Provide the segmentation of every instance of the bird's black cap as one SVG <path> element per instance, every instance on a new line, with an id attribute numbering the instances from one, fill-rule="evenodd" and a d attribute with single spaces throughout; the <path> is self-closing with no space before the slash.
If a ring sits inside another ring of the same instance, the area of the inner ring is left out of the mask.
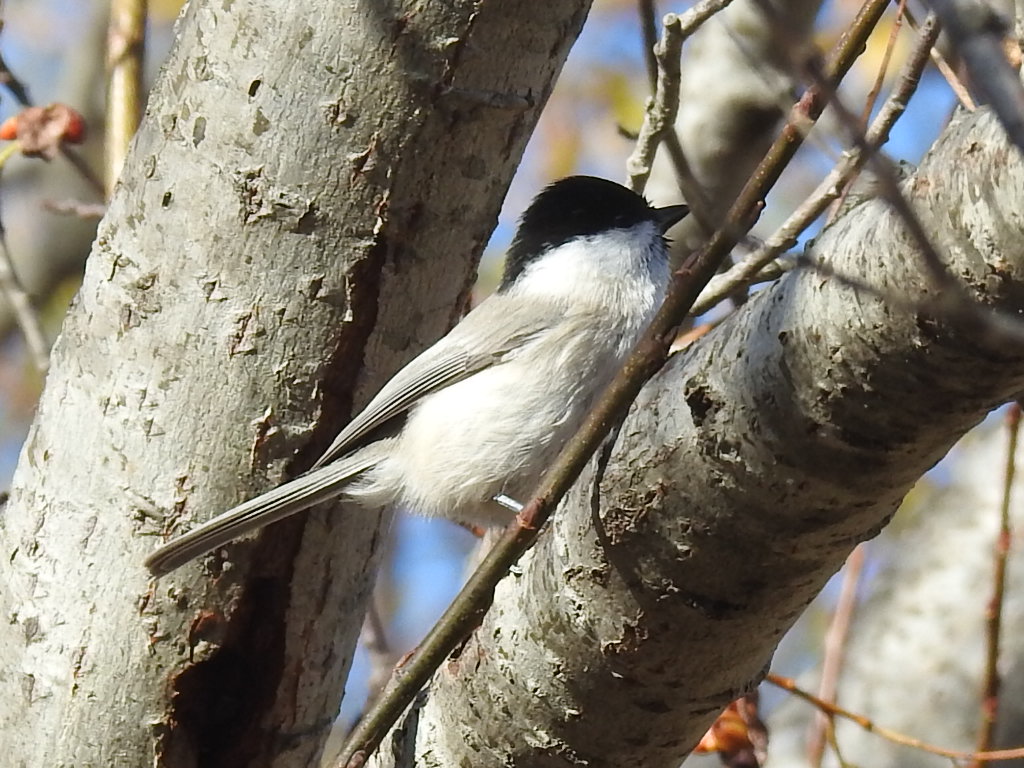
<path id="1" fill-rule="evenodd" d="M 684 205 L 658 209 L 651 207 L 642 196 L 615 182 L 591 176 L 571 176 L 552 183 L 536 197 L 521 217 L 517 232 L 508 252 L 500 290 L 509 287 L 529 264 L 546 252 L 578 237 L 593 235 L 613 229 L 628 228 L 645 221 L 653 222 L 664 232 L 686 215 L 687 209 Z"/>

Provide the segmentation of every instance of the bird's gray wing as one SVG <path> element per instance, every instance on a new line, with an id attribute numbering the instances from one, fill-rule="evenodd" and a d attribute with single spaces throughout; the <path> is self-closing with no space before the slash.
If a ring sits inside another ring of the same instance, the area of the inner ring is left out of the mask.
<path id="1" fill-rule="evenodd" d="M 405 413 L 421 398 L 500 362 L 551 327 L 554 313 L 536 312 L 524 317 L 521 313 L 510 313 L 507 298 L 502 295 L 493 295 L 483 302 L 446 336 L 415 358 L 389 380 L 373 399 L 338 435 L 313 467 L 320 467 L 357 448 L 360 439 L 395 417 Z"/>
<path id="2" fill-rule="evenodd" d="M 155 576 L 165 574 L 188 561 L 233 539 L 338 495 L 351 480 L 383 459 L 390 448 L 386 441 L 363 447 L 351 456 L 345 455 L 359 447 L 358 441 L 389 420 L 405 412 L 424 396 L 503 360 L 551 327 L 554 314 L 537 313 L 527 320 L 514 320 L 503 296 L 494 296 L 475 309 L 474 323 L 463 323 L 396 374 L 358 416 L 341 432 L 321 459 L 309 471 L 278 487 L 227 511 L 157 549 L 144 563 Z"/>

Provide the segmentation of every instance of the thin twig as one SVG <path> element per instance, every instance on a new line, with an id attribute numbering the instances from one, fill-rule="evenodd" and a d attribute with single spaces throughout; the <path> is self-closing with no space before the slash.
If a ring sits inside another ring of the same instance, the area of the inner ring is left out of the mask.
<path id="1" fill-rule="evenodd" d="M 1012 539 L 1010 515 L 1011 497 L 1016 469 L 1016 457 L 1021 417 L 1021 406 L 1015 402 L 1010 405 L 1006 417 L 1008 436 L 1008 452 L 1005 466 L 999 530 L 994 548 L 994 567 L 992 596 L 986 608 L 985 622 L 987 635 L 985 672 L 982 690 L 982 719 L 975 751 L 983 752 L 989 749 L 993 740 L 998 713 L 1001 682 L 998 667 L 1008 556 Z M 974 760 L 974 768 L 981 762 Z"/>
<path id="2" fill-rule="evenodd" d="M 968 89 L 954 69 L 948 62 L 938 48 L 933 47 L 930 54 L 936 68 L 946 81 L 962 107 L 970 112 L 975 111 L 977 107 Z M 912 10 L 908 7 L 903 10 L 912 29 L 918 32 L 919 26 Z"/>
<path id="3" fill-rule="evenodd" d="M 667 14 L 663 21 L 663 36 L 653 50 L 658 64 L 655 93 L 648 102 L 644 121 L 633 152 L 627 161 L 628 187 L 637 192 L 643 192 L 650 174 L 657 148 L 668 131 L 673 129 L 679 102 L 680 53 L 685 40 L 690 36 L 707 20 L 727 6 L 732 0 L 703 0 L 681 15 Z"/>
<path id="4" fill-rule="evenodd" d="M 661 136 L 661 141 L 671 164 L 677 187 L 690 208 L 690 218 L 699 226 L 702 235 L 709 236 L 714 230 L 713 217 L 710 212 L 711 204 L 697 180 L 687 159 L 674 123 L 677 118 L 673 117 L 672 124 L 668 125 Z M 653 99 L 658 90 L 658 77 L 661 69 L 657 52 L 657 25 L 655 0 L 639 0 L 638 9 L 641 16 L 640 23 L 644 40 L 645 62 L 648 69 L 652 95 L 648 108 L 654 103 Z M 675 108 L 678 113 L 678 102 Z"/>
<path id="5" fill-rule="evenodd" d="M 875 80 L 869 92 L 862 110 L 860 124 L 863 131 L 868 128 L 872 112 L 885 80 L 906 9 L 906 0 L 899 0 L 895 17 L 893 20 L 881 63 L 876 74 Z M 826 223 L 830 223 L 841 210 L 851 189 L 851 184 L 847 181 L 839 197 L 831 207 Z"/>
<path id="6" fill-rule="evenodd" d="M 60 147 L 61 153 L 65 159 L 69 161 L 79 174 L 101 198 L 105 198 L 106 191 L 103 182 L 96 174 L 86 160 L 73 149 L 66 144 L 62 143 Z"/>
<path id="7" fill-rule="evenodd" d="M 1010 749 L 976 752 L 948 749 L 936 746 L 877 724 L 868 717 L 855 713 L 823 700 L 799 687 L 793 679 L 769 673 L 766 677 L 766 681 L 777 687 L 790 693 L 814 706 L 830 717 L 839 717 L 853 722 L 865 730 L 893 743 L 918 749 L 925 752 L 957 760 L 976 760 L 986 762 L 990 761 L 1018 759 L 1024 756 L 1024 747 Z"/>
<path id="8" fill-rule="evenodd" d="M 864 129 L 868 126 L 871 114 L 885 80 L 897 38 L 901 29 L 906 7 L 906 0 L 899 0 L 895 17 L 894 17 L 881 62 L 874 82 L 865 102 L 861 115 L 861 125 Z"/>
<path id="9" fill-rule="evenodd" d="M 938 71 L 946 81 L 961 106 L 969 112 L 977 111 L 977 104 L 970 93 L 968 88 L 938 48 L 933 48 L 930 56 Z"/>
<path id="10" fill-rule="evenodd" d="M 364 622 L 361 637 L 362 644 L 369 658 L 368 696 L 365 708 L 369 708 L 384 689 L 395 667 L 398 656 L 394 651 L 389 640 L 380 607 L 380 584 L 374 591 Z"/>
<path id="11" fill-rule="evenodd" d="M 30 297 L 18 278 L 10 258 L 6 240 L 6 232 L 0 223 L 0 291 L 8 301 L 13 311 L 15 319 L 25 338 L 31 357 L 36 368 L 41 373 L 46 373 L 49 365 L 49 347 L 39 317 L 34 308 Z"/>
<path id="12" fill-rule="evenodd" d="M 693 314 L 702 314 L 732 294 L 751 285 L 768 265 L 795 245 L 801 233 L 817 219 L 839 195 L 846 184 L 863 166 L 867 159 L 866 154 L 857 148 L 846 152 L 840 162 L 826 177 L 817 188 L 762 245 L 741 262 L 724 273 L 713 278 L 694 305 Z M 929 15 L 920 31 L 918 40 L 903 69 L 900 79 L 873 122 L 867 136 L 867 145 L 874 150 L 884 145 L 894 124 L 905 111 L 910 98 L 916 91 L 928 59 L 928 53 L 939 36 L 939 25 L 934 15 Z"/>
<path id="13" fill-rule="evenodd" d="M 647 70 L 648 80 L 652 96 L 657 89 L 658 69 L 658 61 L 654 50 L 658 41 L 657 34 L 657 0 L 638 0 L 638 11 L 644 54 L 644 59 Z"/>
<path id="14" fill-rule="evenodd" d="M 828 742 L 839 764 L 840 768 L 859 768 L 844 758 L 837 739 L 834 719 L 830 719 L 828 730 Z"/>
<path id="15" fill-rule="evenodd" d="M 845 650 L 857 598 L 857 592 L 865 560 L 866 545 L 862 542 L 853 551 L 847 560 L 838 601 L 825 635 L 821 678 L 817 695 L 824 701 L 835 702 L 838 685 L 845 656 Z M 808 745 L 809 764 L 815 768 L 820 768 L 829 736 L 830 720 L 819 712 Z"/>
<path id="16" fill-rule="evenodd" d="M 23 83 L 18 79 L 10 69 L 1 53 L 0 56 L 0 85 L 3 85 L 12 95 L 19 104 L 23 107 L 31 106 L 31 99 L 27 89 Z M 0 23 L 0 30 L 2 30 L 2 23 Z"/>
<path id="17" fill-rule="evenodd" d="M 801 145 L 803 133 L 791 123 L 818 119 L 827 101 L 821 89 L 812 87 L 794 108 L 791 117 L 727 214 L 724 224 L 703 247 L 694 253 L 673 277 L 667 296 L 648 330 L 579 429 L 545 473 L 528 504 L 474 572 L 439 622 L 435 625 L 378 701 L 350 735 L 341 753 L 340 766 L 356 766 L 365 761 L 449 654 L 479 623 L 491 604 L 494 588 L 532 544 L 562 497 L 568 492 L 613 425 L 619 423 L 645 382 L 666 362 L 670 341 L 705 283 L 752 224 L 753 215 Z M 826 68 L 830 84 L 837 84 L 853 65 L 889 0 L 868 0 L 837 45 Z"/>
<path id="18" fill-rule="evenodd" d="M 41 204 L 45 210 L 60 215 L 74 216 L 83 219 L 100 219 L 106 212 L 106 205 L 102 203 L 86 203 L 79 200 L 70 199 L 62 200 L 44 199 Z"/>
<path id="19" fill-rule="evenodd" d="M 22 332 L 34 364 L 40 373 L 46 373 L 49 363 L 49 347 L 38 315 L 27 292 L 18 278 L 7 246 L 5 229 L 0 215 L 0 292 L 8 301 L 12 309 L 15 320 Z M 19 150 L 18 141 L 12 141 L 0 154 L 0 171 L 9 158 Z"/>
<path id="20" fill-rule="evenodd" d="M 147 0 L 111 0 L 107 44 L 107 59 L 108 81 L 106 108 L 105 165 L 106 197 L 110 197 L 128 151 L 131 140 L 137 129 L 142 111 L 143 89 L 142 83 L 147 5 Z"/>
<path id="21" fill-rule="evenodd" d="M 690 210 L 689 216 L 699 227 L 700 234 L 707 238 L 714 232 L 714 219 L 712 202 L 698 180 L 686 156 L 677 131 L 673 127 L 663 136 L 663 146 L 667 153 L 673 171 L 677 186 Z"/>

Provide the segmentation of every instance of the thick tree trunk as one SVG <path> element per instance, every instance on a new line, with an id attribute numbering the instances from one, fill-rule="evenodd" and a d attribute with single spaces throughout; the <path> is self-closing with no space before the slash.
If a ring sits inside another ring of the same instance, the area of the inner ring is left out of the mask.
<path id="1" fill-rule="evenodd" d="M 927 272 L 898 219 L 880 200 L 856 206 L 819 238 L 813 254 L 837 270 L 879 287 L 887 299 L 856 291 L 807 269 L 789 274 L 676 359 L 645 389 L 628 418 L 599 488 L 585 475 L 536 546 L 497 588 L 493 607 L 457 657 L 439 669 L 423 702 L 377 765 L 677 766 L 725 704 L 758 683 L 780 638 L 857 543 L 878 533 L 915 480 L 993 407 L 1024 389 L 1024 345 L 905 309 L 904 303 L 929 295 Z M 1024 241 L 1020 238 L 1024 162 L 991 115 L 980 112 L 955 121 L 905 189 L 956 276 L 978 300 L 1015 316 L 1024 310 Z"/>
<path id="2" fill-rule="evenodd" d="M 387 520 L 327 510 L 276 526 L 264 535 L 153 584 L 140 561 L 160 540 L 268 487 L 310 462 L 348 412 L 402 363 L 456 319 L 505 190 L 555 76 L 587 13 L 587 0 L 408 2 L 341 0 L 216 3 L 191 3 L 91 256 L 83 286 L 53 353 L 53 368 L 0 525 L 0 753 L 10 766 L 310 766 L 335 716 Z"/>

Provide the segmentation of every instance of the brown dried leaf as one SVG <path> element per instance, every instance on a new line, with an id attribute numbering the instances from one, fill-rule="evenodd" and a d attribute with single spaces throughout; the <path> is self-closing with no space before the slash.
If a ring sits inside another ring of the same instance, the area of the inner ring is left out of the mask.
<path id="1" fill-rule="evenodd" d="M 28 107 L 15 116 L 6 121 L 0 128 L 0 138 L 8 139 L 15 138 L 19 141 L 22 153 L 28 156 L 38 156 L 50 161 L 58 155 L 62 142 L 75 144 L 83 142 L 85 134 L 85 123 L 80 113 L 65 104 L 56 103 L 43 107 Z"/>
<path id="2" fill-rule="evenodd" d="M 708 730 L 695 750 L 696 753 L 718 752 L 723 764 L 729 768 L 758 768 L 765 760 L 768 741 L 768 731 L 758 715 L 758 696 L 757 691 L 731 703 Z"/>

